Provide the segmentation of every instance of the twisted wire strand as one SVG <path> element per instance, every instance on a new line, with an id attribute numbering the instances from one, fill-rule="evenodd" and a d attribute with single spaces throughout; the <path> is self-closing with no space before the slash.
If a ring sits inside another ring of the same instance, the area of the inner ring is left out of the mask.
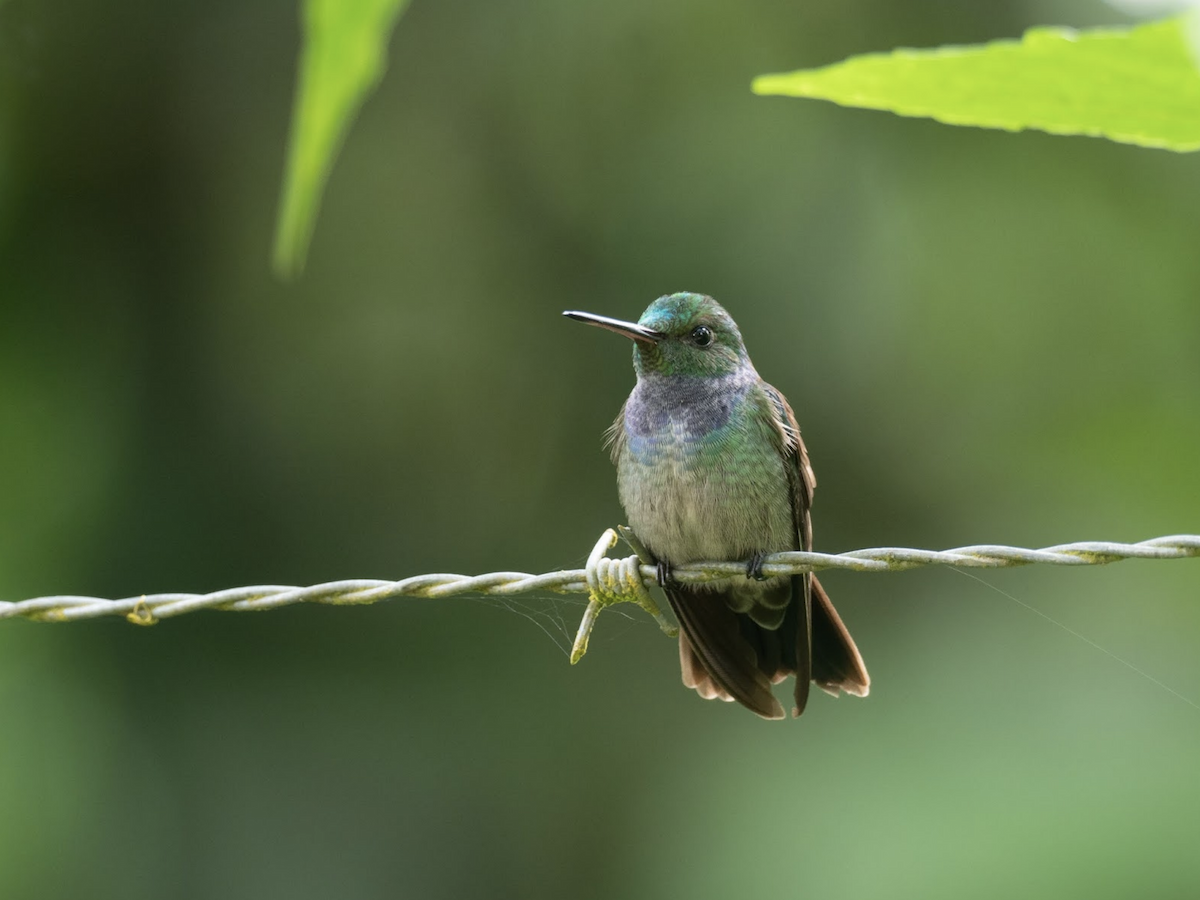
<path id="1" fill-rule="evenodd" d="M 638 592 L 628 583 L 631 575 L 639 576 L 643 587 L 655 583 L 657 567 L 640 563 L 636 555 L 615 561 L 593 551 L 588 568 L 563 570 L 537 575 L 519 572 L 497 572 L 480 575 L 424 574 L 396 581 L 352 579 L 304 587 L 267 585 L 232 588 L 205 594 L 163 593 L 112 600 L 86 596 L 47 596 L 16 602 L 0 601 L 0 620 L 16 618 L 61 622 L 121 614 L 135 624 L 148 624 L 198 610 L 261 611 L 302 603 L 337 605 L 369 604 L 402 596 L 436 599 L 467 593 L 507 596 L 538 591 L 595 595 L 596 586 L 608 581 L 607 591 L 629 595 Z M 924 566 L 999 568 L 1039 563 L 1057 565 L 1098 565 L 1125 559 L 1170 559 L 1200 556 L 1200 535 L 1172 535 L 1131 544 L 1111 542 L 1079 542 L 1032 549 L 995 545 L 976 545 L 941 551 L 889 547 L 865 549 L 836 554 L 797 551 L 772 554 L 763 558 L 763 575 L 774 576 L 833 569 L 867 572 L 901 571 Z M 699 583 L 745 576 L 746 562 L 707 562 L 680 566 L 671 571 L 676 582 Z M 611 542 L 607 531 L 601 542 Z"/>

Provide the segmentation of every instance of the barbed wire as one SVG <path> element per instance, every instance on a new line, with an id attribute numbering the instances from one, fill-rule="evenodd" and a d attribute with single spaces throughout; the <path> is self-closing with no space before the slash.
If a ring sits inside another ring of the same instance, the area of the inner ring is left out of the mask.
<path id="1" fill-rule="evenodd" d="M 58 623 L 120 614 L 135 624 L 148 624 L 203 609 L 230 611 L 264 611 L 297 604 L 363 605 L 404 596 L 438 599 L 469 593 L 504 596 L 536 592 L 568 594 L 587 593 L 591 598 L 571 660 L 582 656 L 596 615 L 605 606 L 620 602 L 635 602 L 653 615 L 665 632 L 674 629 L 658 610 L 645 587 L 656 582 L 657 570 L 626 528 L 621 531 L 638 553 L 622 560 L 605 556 L 618 537 L 611 529 L 604 534 L 591 553 L 587 567 L 535 575 L 521 572 L 495 572 L 481 575 L 425 574 L 394 581 L 355 578 L 305 587 L 264 585 L 234 588 L 208 593 L 163 593 L 115 599 L 69 595 L 40 597 L 17 602 L 0 601 L 0 620 L 18 618 Z M 941 551 L 889 547 L 865 549 L 836 554 L 796 551 L 771 554 L 763 558 L 762 573 L 768 577 L 831 569 L 865 572 L 901 571 L 926 566 L 997 568 L 1032 564 L 1095 565 L 1126 559 L 1168 559 L 1200 556 L 1200 535 L 1173 535 L 1134 543 L 1080 542 L 1030 549 L 998 545 L 976 545 Z M 746 562 L 704 562 L 675 567 L 671 574 L 678 583 L 695 584 L 745 576 Z"/>

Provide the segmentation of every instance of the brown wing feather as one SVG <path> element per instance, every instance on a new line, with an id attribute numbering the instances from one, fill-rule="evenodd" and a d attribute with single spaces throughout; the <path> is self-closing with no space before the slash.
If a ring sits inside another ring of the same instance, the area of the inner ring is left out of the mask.
<path id="1" fill-rule="evenodd" d="M 786 400 L 778 390 L 764 382 L 763 386 L 775 413 L 774 419 L 791 491 L 793 520 L 801 550 L 812 550 L 811 506 L 815 487 L 815 477 L 794 414 Z M 795 631 L 795 676 L 793 717 L 801 715 L 807 704 L 812 676 L 812 632 L 811 573 L 793 577 L 793 602 L 797 604 L 797 619 Z"/>
<path id="2" fill-rule="evenodd" d="M 794 716 L 802 713 L 808 696 L 810 678 L 823 690 L 837 697 L 840 690 L 858 696 L 867 696 L 870 680 L 861 656 L 852 638 L 816 577 L 811 574 L 796 576 L 802 593 L 801 620 L 796 623 L 796 676 Z M 776 425 L 785 457 L 792 463 L 788 468 L 797 533 L 801 549 L 812 551 L 811 507 L 816 485 L 816 479 L 794 413 L 781 393 L 769 385 L 763 385 L 777 412 Z"/>

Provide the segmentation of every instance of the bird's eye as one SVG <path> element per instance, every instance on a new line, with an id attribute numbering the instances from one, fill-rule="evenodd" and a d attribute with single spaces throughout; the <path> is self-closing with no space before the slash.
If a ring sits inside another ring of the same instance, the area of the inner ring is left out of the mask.
<path id="1" fill-rule="evenodd" d="M 693 329 L 691 333 L 691 337 L 696 346 L 705 347 L 711 344 L 713 339 L 713 333 L 709 327 L 701 325 Z"/>

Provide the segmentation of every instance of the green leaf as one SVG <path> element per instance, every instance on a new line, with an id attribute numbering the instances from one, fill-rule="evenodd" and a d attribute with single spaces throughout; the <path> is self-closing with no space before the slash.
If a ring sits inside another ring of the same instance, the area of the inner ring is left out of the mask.
<path id="1" fill-rule="evenodd" d="M 1019 41 L 1002 41 L 976 46 L 950 46 L 928 50 L 897 49 L 893 53 L 858 56 L 823 68 L 760 76 L 751 85 L 755 93 L 826 99 L 842 105 L 889 110 L 901 115 L 930 117 L 948 124 L 1017 130 L 1032 128 L 1052 133 L 1100 136 L 1121 142 L 1180 151 L 1200 150 L 1200 75 L 1189 45 L 1189 32 L 1195 21 L 1185 16 L 1129 28 L 1098 29 L 1080 32 L 1062 28 L 1034 28 Z"/>
<path id="2" fill-rule="evenodd" d="M 281 277 L 293 276 L 302 270 L 325 183 L 355 114 L 382 76 L 386 66 L 387 43 L 397 20 L 410 0 L 304 0 L 304 48 L 299 73 L 285 177 L 274 248 L 274 268 Z"/>

